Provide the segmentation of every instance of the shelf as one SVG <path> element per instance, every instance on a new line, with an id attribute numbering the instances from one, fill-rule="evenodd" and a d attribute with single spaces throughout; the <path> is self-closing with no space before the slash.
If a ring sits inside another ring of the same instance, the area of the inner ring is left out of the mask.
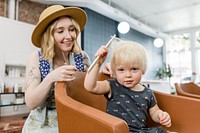
<path id="1" fill-rule="evenodd" d="M 24 80 L 26 78 L 23 76 L 24 77 L 20 76 L 19 77 L 13 76 L 5 76 L 4 78 L 5 80 L 10 79 L 15 79 Z"/>
<path id="2" fill-rule="evenodd" d="M 24 77 L 25 76 L 25 72 L 26 66 L 20 65 L 12 65 L 6 64 L 5 67 L 5 74 L 9 77 Z"/>
<path id="3" fill-rule="evenodd" d="M 0 103 L 2 100 L 1 97 L 3 95 L 15 95 L 15 99 L 17 100 L 17 99 L 20 100 L 16 97 L 24 97 L 24 94 L 26 93 L 22 92 L 16 92 L 18 93 L 11 92 L 13 93 L 9 92 L 11 93 L 0 93 Z M 21 102 L 18 101 L 18 103 L 14 102 L 7 102 L 3 104 L 1 102 L 0 105 L 0 107 L 12 106 L 23 105 L 25 104 L 24 100 L 20 101 Z"/>
<path id="4" fill-rule="evenodd" d="M 13 106 L 21 105 L 25 105 L 25 103 L 21 103 L 17 104 L 12 104 L 0 105 L 0 107 Z"/>
<path id="5" fill-rule="evenodd" d="M 0 93 L 0 95 L 4 95 L 15 94 L 26 94 L 23 92 L 16 92 L 18 93 L 11 92 L 13 93 L 9 92 L 11 93 Z"/>

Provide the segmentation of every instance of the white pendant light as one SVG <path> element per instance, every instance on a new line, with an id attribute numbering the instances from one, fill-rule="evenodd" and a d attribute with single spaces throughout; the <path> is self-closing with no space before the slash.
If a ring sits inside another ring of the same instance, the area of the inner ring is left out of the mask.
<path id="1" fill-rule="evenodd" d="M 153 43 L 155 47 L 159 48 L 163 46 L 164 42 L 162 38 L 156 38 Z"/>
<path id="2" fill-rule="evenodd" d="M 128 32 L 130 29 L 130 25 L 126 22 L 121 22 L 117 25 L 119 26 L 117 27 L 119 32 L 122 34 L 124 34 L 128 33 Z"/>

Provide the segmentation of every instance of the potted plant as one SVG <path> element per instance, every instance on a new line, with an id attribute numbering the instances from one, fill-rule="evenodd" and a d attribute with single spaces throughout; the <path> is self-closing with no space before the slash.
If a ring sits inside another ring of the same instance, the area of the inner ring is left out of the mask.
<path id="1" fill-rule="evenodd" d="M 172 76 L 172 73 L 171 68 L 169 64 L 167 65 L 164 63 L 162 67 L 157 70 L 155 76 L 156 78 L 160 79 L 164 80 L 162 79 L 169 78 L 169 80 Z"/>

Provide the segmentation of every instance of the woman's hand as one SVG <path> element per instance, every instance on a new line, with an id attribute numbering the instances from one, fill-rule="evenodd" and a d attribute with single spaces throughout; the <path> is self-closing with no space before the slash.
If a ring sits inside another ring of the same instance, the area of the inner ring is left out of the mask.
<path id="1" fill-rule="evenodd" d="M 69 65 L 64 65 L 62 66 L 57 68 L 50 73 L 49 76 L 51 76 L 51 80 L 52 78 L 53 82 L 60 81 L 73 81 L 75 79 L 75 75 L 74 77 L 76 70 L 77 72 L 77 68 L 75 66 Z"/>
<path id="2" fill-rule="evenodd" d="M 111 64 L 110 63 L 106 63 L 103 69 L 102 70 L 103 73 L 109 75 L 111 76 L 109 77 L 112 77 Z"/>

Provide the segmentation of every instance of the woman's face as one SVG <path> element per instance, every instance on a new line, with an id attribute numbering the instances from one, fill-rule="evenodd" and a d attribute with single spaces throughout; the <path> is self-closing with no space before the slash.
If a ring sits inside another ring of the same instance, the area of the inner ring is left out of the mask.
<path id="1" fill-rule="evenodd" d="M 63 51 L 68 52 L 72 50 L 74 43 L 75 38 L 76 40 L 76 29 L 72 22 L 70 18 L 66 17 L 62 17 L 60 18 L 59 18 L 56 26 L 53 31 L 53 36 L 55 41 L 56 47 L 56 49 L 59 49 Z"/>

